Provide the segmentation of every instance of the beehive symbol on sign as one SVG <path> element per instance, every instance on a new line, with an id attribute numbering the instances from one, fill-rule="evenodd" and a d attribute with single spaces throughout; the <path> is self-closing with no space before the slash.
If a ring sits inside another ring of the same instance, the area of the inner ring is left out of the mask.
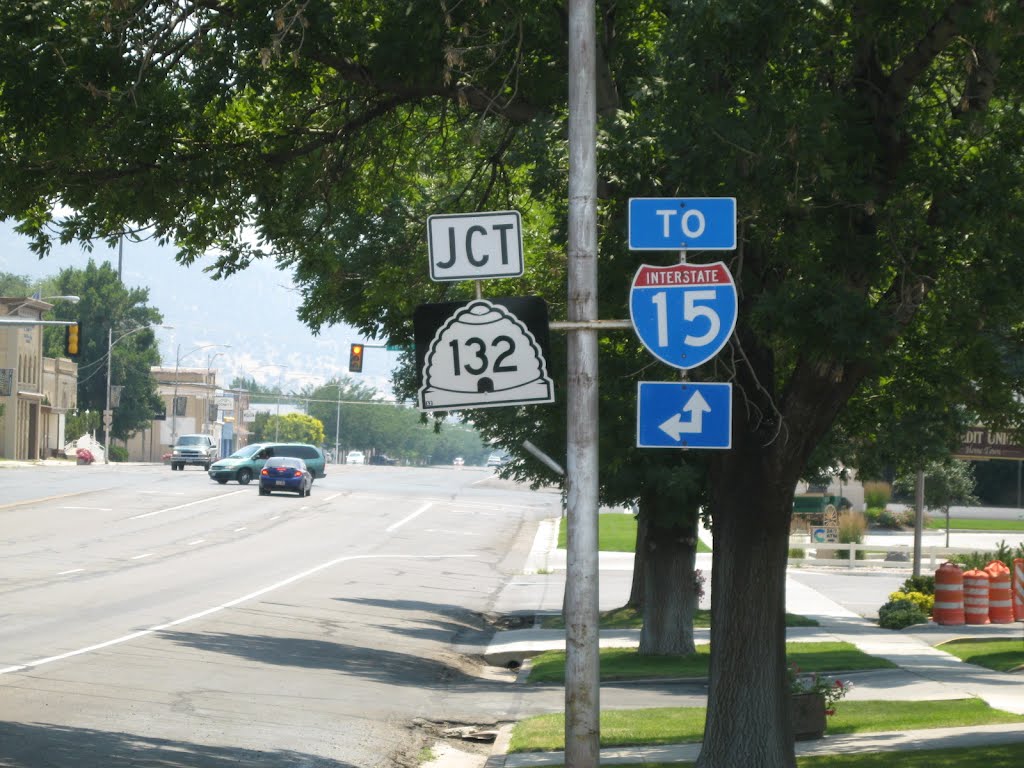
<path id="1" fill-rule="evenodd" d="M 542 351 L 534 336 L 520 319 L 503 307 L 484 300 L 476 300 L 459 309 L 441 325 L 429 345 L 423 368 L 423 385 L 420 390 L 420 405 L 423 410 L 436 410 L 553 402 L 553 383 L 547 373 Z"/>

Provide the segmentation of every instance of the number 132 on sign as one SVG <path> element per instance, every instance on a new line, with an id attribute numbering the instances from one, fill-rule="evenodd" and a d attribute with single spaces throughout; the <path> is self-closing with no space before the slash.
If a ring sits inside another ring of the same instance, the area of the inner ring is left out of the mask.
<path id="1" fill-rule="evenodd" d="M 737 316 L 737 293 L 731 274 L 723 262 L 705 265 L 681 264 L 664 267 L 642 265 L 634 277 L 630 295 L 630 310 L 632 322 L 639 338 L 654 356 L 668 364 L 681 369 L 691 369 L 708 361 L 720 351 L 733 333 Z"/>

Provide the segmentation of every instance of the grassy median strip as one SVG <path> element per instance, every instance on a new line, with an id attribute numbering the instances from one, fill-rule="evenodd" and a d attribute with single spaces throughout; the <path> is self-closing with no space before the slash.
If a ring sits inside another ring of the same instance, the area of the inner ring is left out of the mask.
<path id="1" fill-rule="evenodd" d="M 842 768 L 1018 768 L 1024 764 L 1024 743 L 1003 746 L 960 748 L 906 752 L 886 752 L 806 757 L 797 758 L 797 768 L 831 768 L 836 765 Z M 620 765 L 619 768 L 686 768 L 694 763 L 680 761 L 672 763 L 660 762 Z"/>
<path id="2" fill-rule="evenodd" d="M 660 678 L 703 678 L 707 676 L 710 657 L 710 644 L 699 644 L 695 656 L 641 656 L 635 648 L 601 648 L 600 653 L 600 673 L 602 681 Z M 841 642 L 790 642 L 786 644 L 788 661 L 796 664 L 801 672 L 846 672 L 874 669 L 895 668 L 894 664 L 884 659 L 863 653 L 852 644 Z M 532 683 L 564 683 L 566 655 L 564 651 L 548 651 L 533 658 L 527 682 Z"/>
<path id="3" fill-rule="evenodd" d="M 643 624 L 643 614 L 634 608 L 627 606 L 604 612 L 600 615 L 599 622 L 600 629 L 641 629 Z M 785 626 L 790 627 L 797 627 L 820 626 L 819 622 L 799 615 L 786 613 L 785 618 Z M 711 615 L 708 609 L 698 609 L 695 614 L 693 624 L 694 628 L 706 628 L 711 626 Z M 560 615 L 546 617 L 542 623 L 544 629 L 561 629 L 565 627 L 564 618 Z"/>
<path id="4" fill-rule="evenodd" d="M 598 515 L 598 550 L 609 552 L 635 552 L 637 532 L 637 523 L 633 515 L 625 513 L 603 513 Z M 567 544 L 567 535 L 566 518 L 563 517 L 560 522 L 558 541 L 558 547 L 564 549 Z M 707 553 L 712 551 L 703 542 L 698 540 L 697 552 Z"/>
<path id="5" fill-rule="evenodd" d="M 951 654 L 966 662 L 1001 672 L 1024 671 L 1024 639 L 965 639 L 948 642 L 937 646 L 938 649 Z"/>
<path id="6" fill-rule="evenodd" d="M 980 699 L 961 699 L 949 701 L 843 701 L 837 707 L 837 713 L 828 720 L 826 734 L 881 732 L 1024 722 L 1024 717 L 993 709 Z M 680 707 L 631 710 L 607 710 L 600 713 L 600 747 L 681 744 L 702 741 L 706 709 L 702 707 Z M 564 749 L 564 714 L 559 713 L 528 718 L 517 723 L 513 730 L 509 752 L 551 751 Z"/>

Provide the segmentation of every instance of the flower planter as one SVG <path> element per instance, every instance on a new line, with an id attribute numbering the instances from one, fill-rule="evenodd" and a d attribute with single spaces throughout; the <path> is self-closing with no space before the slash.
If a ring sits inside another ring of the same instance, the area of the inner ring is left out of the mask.
<path id="1" fill-rule="evenodd" d="M 806 693 L 795 693 L 791 695 L 791 717 L 793 724 L 794 736 L 796 740 L 804 740 L 822 738 L 826 727 L 826 702 L 823 694 L 812 692 Z"/>

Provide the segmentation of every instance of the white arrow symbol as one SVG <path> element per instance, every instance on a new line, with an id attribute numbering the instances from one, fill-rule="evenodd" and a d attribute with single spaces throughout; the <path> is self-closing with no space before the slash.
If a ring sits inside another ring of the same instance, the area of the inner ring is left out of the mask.
<path id="1" fill-rule="evenodd" d="M 675 414 L 660 425 L 660 429 L 678 442 L 681 438 L 682 434 L 687 433 L 701 434 L 702 428 L 703 414 L 711 411 L 710 407 L 699 391 L 695 391 L 681 410 L 690 414 L 689 422 L 685 422 L 681 419 L 682 414 Z"/>

